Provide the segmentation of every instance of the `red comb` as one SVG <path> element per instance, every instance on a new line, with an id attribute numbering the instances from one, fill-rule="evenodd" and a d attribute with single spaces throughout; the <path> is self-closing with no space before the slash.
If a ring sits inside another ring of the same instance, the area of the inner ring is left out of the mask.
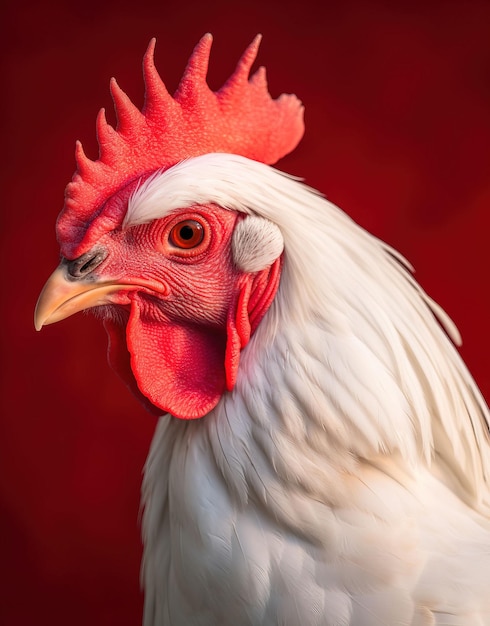
<path id="1" fill-rule="evenodd" d="M 98 160 L 92 161 L 85 155 L 81 143 L 77 141 L 76 152 L 77 171 L 67 187 L 65 207 L 58 221 L 58 232 L 61 238 L 69 232 L 71 226 L 78 229 L 103 211 L 103 205 L 113 194 L 132 181 L 148 173 L 167 168 L 184 159 L 212 152 L 235 153 L 270 165 L 295 148 L 304 133 L 302 104 L 294 95 L 282 95 L 275 101 L 268 93 L 264 68 L 260 68 L 249 80 L 250 69 L 256 57 L 261 37 L 256 37 L 241 58 L 234 73 L 218 92 L 209 90 L 206 79 L 212 37 L 207 33 L 195 48 L 174 97 L 170 96 L 154 65 L 155 40 L 151 40 L 144 58 L 143 69 L 146 90 L 144 108 L 140 111 L 112 78 L 111 91 L 117 116 L 116 130 L 107 123 L 103 109 L 97 117 L 97 134 L 100 152 Z"/>

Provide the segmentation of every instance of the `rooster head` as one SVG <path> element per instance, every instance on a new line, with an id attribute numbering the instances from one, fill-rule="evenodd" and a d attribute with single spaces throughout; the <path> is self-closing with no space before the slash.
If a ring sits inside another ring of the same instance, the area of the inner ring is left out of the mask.
<path id="1" fill-rule="evenodd" d="M 36 329 L 65 318 L 76 312 L 91 308 L 102 316 L 109 338 L 109 361 L 146 407 L 185 419 L 201 418 L 216 405 L 226 389 L 231 390 L 236 382 L 240 354 L 274 299 L 280 278 L 283 247 L 281 232 L 273 223 L 261 217 L 220 205 L 210 194 L 195 192 L 199 184 L 188 164 L 218 153 L 236 155 L 271 165 L 294 148 L 303 134 L 302 106 L 295 96 L 284 95 L 274 101 L 268 93 L 263 68 L 248 77 L 260 43 L 257 37 L 242 56 L 233 75 L 218 92 L 212 92 L 205 82 L 212 37 L 206 34 L 196 47 L 174 97 L 169 95 L 154 66 L 154 39 L 144 57 L 145 105 L 140 112 L 113 80 L 110 84 L 118 121 L 115 129 L 108 124 L 102 110 L 97 118 L 97 131 L 100 153 L 98 161 L 89 160 L 78 142 L 76 149 L 77 170 L 67 187 L 65 205 L 56 225 L 62 260 L 41 293 L 35 312 Z"/>

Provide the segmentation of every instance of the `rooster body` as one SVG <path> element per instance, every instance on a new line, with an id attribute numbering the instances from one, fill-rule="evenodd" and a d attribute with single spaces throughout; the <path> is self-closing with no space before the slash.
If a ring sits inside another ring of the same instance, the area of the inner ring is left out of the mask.
<path id="1" fill-rule="evenodd" d="M 242 355 L 241 372 L 235 387 L 205 419 L 184 423 L 167 416 L 160 421 L 147 464 L 143 492 L 145 546 L 143 576 L 146 592 L 146 624 L 272 624 L 299 625 L 490 624 L 490 600 L 487 593 L 490 570 L 490 530 L 488 476 L 489 449 L 485 426 L 486 407 L 462 361 L 433 316 L 435 311 L 454 334 L 449 321 L 419 288 L 393 251 L 353 223 L 347 216 L 307 187 L 268 167 L 229 156 L 211 155 L 190 161 L 180 171 L 198 187 L 194 201 L 210 200 L 236 210 L 256 211 L 280 226 L 293 267 L 285 268 L 275 301 Z M 246 181 L 246 187 L 225 183 L 221 180 Z"/>
<path id="2" fill-rule="evenodd" d="M 109 152 L 113 134 L 99 117 L 99 139 L 104 167 L 87 161 L 78 148 L 79 174 L 69 186 L 67 208 L 57 224 L 63 259 L 39 300 L 36 325 L 54 322 L 84 308 L 95 307 L 110 336 L 110 361 L 139 398 L 167 414 L 160 418 L 145 471 L 143 495 L 145 626 L 167 626 L 231 624 L 241 626 L 490 626 L 490 474 L 489 413 L 482 396 L 445 331 L 457 342 L 458 333 L 448 318 L 411 277 L 409 265 L 399 254 L 366 232 L 316 192 L 250 154 L 250 146 L 237 155 L 213 145 L 149 170 L 144 152 L 133 151 L 147 169 L 135 174 L 133 160 L 124 161 L 131 175 L 118 181 L 118 170 L 107 179 L 112 187 L 96 193 L 95 181 L 117 162 Z M 157 80 L 147 67 L 148 116 L 156 111 Z M 123 117 L 117 141 L 137 141 Z M 117 89 L 114 98 L 140 124 L 138 116 Z M 193 91 L 187 78 L 178 92 L 180 106 Z M 278 99 L 288 116 L 297 103 Z M 255 91 L 262 83 L 255 77 L 247 84 Z M 199 67 L 194 57 L 190 71 L 203 75 Z M 238 91 L 245 84 L 240 77 L 234 84 Z"/>

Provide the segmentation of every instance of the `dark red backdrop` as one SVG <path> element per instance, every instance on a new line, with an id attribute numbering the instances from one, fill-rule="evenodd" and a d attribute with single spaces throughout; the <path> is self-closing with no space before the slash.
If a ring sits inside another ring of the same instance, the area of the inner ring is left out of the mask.
<path id="1" fill-rule="evenodd" d="M 488 358 L 488 207 L 490 199 L 490 3 L 470 2 L 301 2 L 253 0 L 247 3 L 190 1 L 44 3 L 10 3 L 2 18 L 2 183 L 2 350 L 0 460 L 1 551 L 0 622 L 10 626 L 134 625 L 140 622 L 138 501 L 141 472 L 155 421 L 140 408 L 105 364 L 105 336 L 97 322 L 82 314 L 35 334 L 31 318 L 38 292 L 58 260 L 53 225 L 62 203 L 63 188 L 74 170 L 73 149 L 75 138 L 81 138 L 92 157 L 96 154 L 94 119 L 99 106 L 111 107 L 107 81 L 113 74 L 138 104 L 142 102 L 141 58 L 150 37 L 157 36 L 157 64 L 169 87 L 175 88 L 189 53 L 201 35 L 208 30 L 215 34 L 209 84 L 217 88 L 233 69 L 236 59 L 257 32 L 265 34 L 259 60 L 267 65 L 273 96 L 287 90 L 299 94 L 306 106 L 307 133 L 300 147 L 280 167 L 306 178 L 363 225 L 402 251 L 416 265 L 418 279 L 455 319 L 465 338 L 463 353 L 486 396 L 490 398 L 490 366 Z"/>

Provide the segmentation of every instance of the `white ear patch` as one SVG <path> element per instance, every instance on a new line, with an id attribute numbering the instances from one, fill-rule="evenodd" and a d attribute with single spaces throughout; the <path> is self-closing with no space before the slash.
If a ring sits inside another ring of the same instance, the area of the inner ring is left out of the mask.
<path id="1" fill-rule="evenodd" d="M 233 258 L 236 265 L 241 271 L 252 273 L 263 270 L 274 262 L 282 253 L 284 246 L 284 241 L 280 230 L 275 224 L 266 219 L 252 215 L 246 217 L 237 224 L 234 231 L 231 242 Z"/>

